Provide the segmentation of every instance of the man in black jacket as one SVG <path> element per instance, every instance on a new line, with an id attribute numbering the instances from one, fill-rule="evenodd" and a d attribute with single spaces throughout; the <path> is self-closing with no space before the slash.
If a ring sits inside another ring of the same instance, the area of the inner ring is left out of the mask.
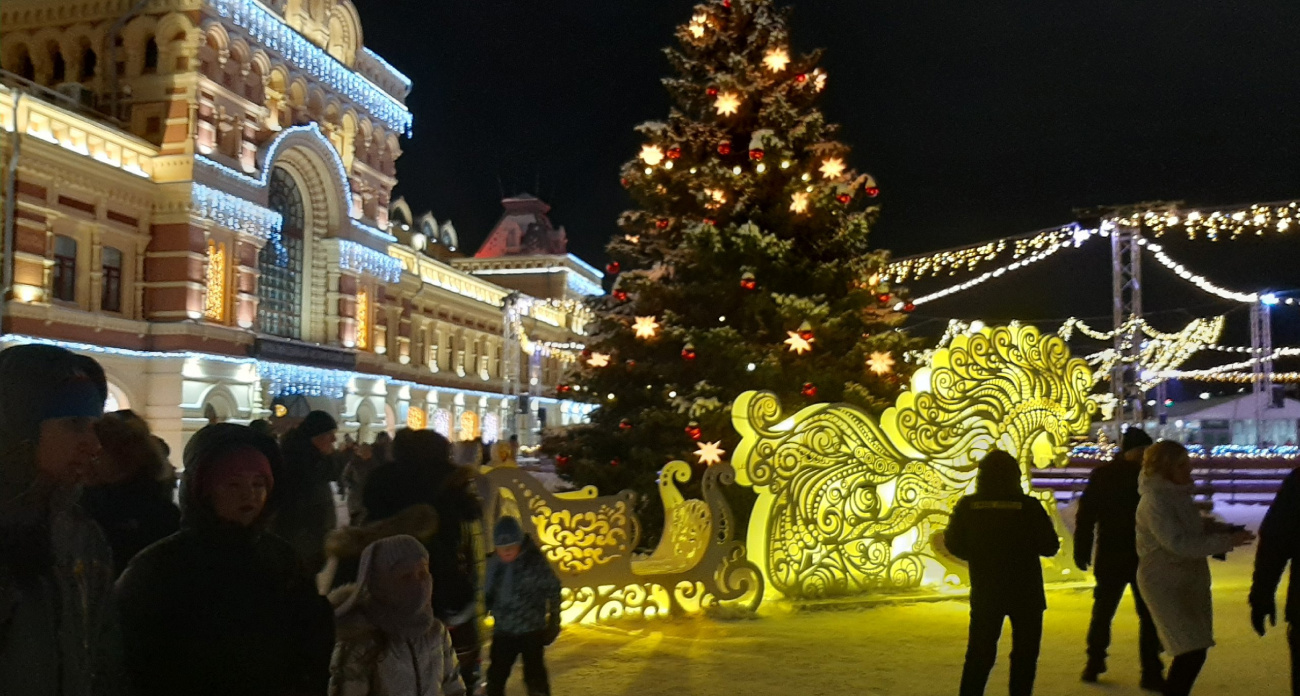
<path id="1" fill-rule="evenodd" d="M 1082 570 L 1088 570 L 1096 537 L 1094 603 L 1087 639 L 1088 660 L 1082 675 L 1083 682 L 1095 683 L 1107 669 L 1107 656 L 1111 638 L 1111 625 L 1126 587 L 1131 586 L 1139 624 L 1139 645 L 1142 674 L 1140 685 L 1143 689 L 1157 691 L 1164 689 L 1163 665 L 1160 659 L 1161 645 L 1149 612 L 1136 583 L 1137 562 L 1135 517 L 1139 500 L 1138 485 L 1142 455 L 1153 440 L 1139 428 L 1128 428 L 1121 438 L 1120 450 L 1115 459 L 1094 469 L 1078 505 L 1074 543 L 1075 564 Z"/>
<path id="2" fill-rule="evenodd" d="M 1288 638 L 1290 646 L 1293 695 L 1300 696 L 1300 632 L 1296 625 L 1300 618 L 1300 587 L 1297 583 L 1295 561 L 1300 555 L 1300 470 L 1295 470 L 1286 478 L 1268 511 L 1260 528 L 1253 580 L 1249 598 L 1251 606 L 1251 621 L 1256 632 L 1262 637 L 1266 630 L 1265 619 L 1276 625 L 1275 593 L 1285 567 L 1290 563 L 1291 569 L 1284 618 L 1289 625 Z"/>
<path id="3" fill-rule="evenodd" d="M 1023 492 L 1021 467 L 1009 453 L 994 449 L 980 463 L 976 494 L 961 499 L 954 510 L 943 540 L 950 554 L 969 563 L 971 616 L 968 645 L 960 686 L 960 696 L 982 696 L 993 666 L 1004 620 L 1011 619 L 1013 644 L 1010 668 L 1010 696 L 1029 696 L 1033 690 L 1046 603 L 1040 557 L 1052 557 L 1058 552 L 1060 543 L 1050 519 L 1041 502 Z"/>

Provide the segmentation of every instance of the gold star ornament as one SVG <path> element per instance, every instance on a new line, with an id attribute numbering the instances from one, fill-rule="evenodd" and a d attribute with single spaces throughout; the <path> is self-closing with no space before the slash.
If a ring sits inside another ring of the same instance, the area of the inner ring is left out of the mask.
<path id="1" fill-rule="evenodd" d="M 871 354 L 867 361 L 867 367 L 874 374 L 883 376 L 893 371 L 895 361 L 892 355 L 888 352 L 882 352 L 878 351 Z"/>
<path id="2" fill-rule="evenodd" d="M 642 339 L 649 339 L 655 337 L 660 326 L 654 316 L 636 316 L 633 328 L 636 337 Z"/>
<path id="3" fill-rule="evenodd" d="M 723 92 L 718 94 L 714 105 L 718 115 L 733 115 L 737 113 L 741 102 L 739 96 L 733 92 Z"/>
<path id="4" fill-rule="evenodd" d="M 799 214 L 807 212 L 809 201 L 808 192 L 800 191 L 792 194 L 792 201 L 790 207 L 790 211 Z"/>
<path id="5" fill-rule="evenodd" d="M 587 364 L 592 367 L 605 367 L 609 365 L 611 355 L 600 353 L 592 353 L 587 360 Z"/>
<path id="6" fill-rule="evenodd" d="M 655 166 L 664 160 L 664 153 L 662 149 L 656 145 L 644 145 L 641 150 L 640 157 L 644 163 L 650 166 Z"/>
<path id="7" fill-rule="evenodd" d="M 765 66 L 773 73 L 779 73 L 789 64 L 790 60 L 788 52 L 784 49 L 778 48 L 767 52 L 764 59 Z"/>
<path id="8" fill-rule="evenodd" d="M 846 168 L 844 161 L 840 158 L 836 157 L 824 160 L 820 167 L 820 171 L 825 178 L 830 179 L 835 179 L 841 176 L 844 172 Z"/>
<path id="9" fill-rule="evenodd" d="M 710 443 L 701 442 L 694 454 L 699 458 L 699 463 L 711 465 L 720 463 L 725 452 L 720 446 L 722 441 L 718 441 Z"/>
<path id="10" fill-rule="evenodd" d="M 705 32 L 707 24 L 707 16 L 703 14 L 695 14 L 688 26 L 688 32 L 696 39 L 702 38 Z"/>
<path id="11" fill-rule="evenodd" d="M 811 351 L 812 347 L 811 344 L 816 340 L 811 335 L 807 337 L 801 336 L 800 332 L 792 331 L 787 331 L 788 337 L 784 342 L 790 351 L 800 355 Z"/>

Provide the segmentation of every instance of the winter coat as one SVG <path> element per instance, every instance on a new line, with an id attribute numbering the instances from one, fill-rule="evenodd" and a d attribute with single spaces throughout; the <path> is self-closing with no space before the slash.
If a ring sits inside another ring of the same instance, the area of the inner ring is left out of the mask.
<path id="1" fill-rule="evenodd" d="M 1045 610 L 1046 603 L 1040 557 L 1054 556 L 1059 550 L 1059 541 L 1050 518 L 1039 500 L 1022 493 L 1001 496 L 978 492 L 960 499 L 954 510 L 944 537 L 945 547 L 956 557 L 968 562 L 971 582 L 970 604 L 973 611 L 986 609 L 992 611 Z"/>
<path id="2" fill-rule="evenodd" d="M 471 487 L 472 471 L 451 465 L 437 468 L 414 465 L 400 460 L 383 464 L 370 475 L 363 495 L 368 521 L 375 522 L 391 518 L 414 505 L 429 505 L 437 511 L 438 529 L 436 535 L 426 543 L 434 585 L 433 607 L 436 615 L 444 621 L 464 612 L 476 599 L 479 553 L 475 543 L 475 528 L 482 520 L 482 508 Z"/>
<path id="3" fill-rule="evenodd" d="M 368 622 L 357 613 L 339 621 L 337 641 L 330 665 L 329 696 L 461 696 L 467 692 L 460 677 L 458 660 L 445 624 L 435 619 L 428 632 L 415 640 L 395 641 Z M 332 592 L 329 600 L 337 606 L 343 604 L 356 589 L 356 585 L 348 585 Z"/>
<path id="4" fill-rule="evenodd" d="M 1141 463 L 1121 457 L 1095 468 L 1079 501 L 1074 538 L 1075 564 L 1084 569 L 1093 553 L 1094 535 L 1096 539 L 1096 551 L 1092 563 L 1094 575 L 1101 579 L 1113 579 L 1117 581 L 1131 581 L 1135 578 L 1138 562 L 1136 547 L 1135 517 L 1139 501 L 1138 480 L 1141 469 Z"/>
<path id="5" fill-rule="evenodd" d="M 495 619 L 494 631 L 505 634 L 521 635 L 559 626 L 561 601 L 561 582 L 531 538 L 525 535 L 519 554 L 513 562 L 505 563 L 496 555 L 489 560 L 485 587 L 486 607 Z"/>
<path id="6" fill-rule="evenodd" d="M 328 580 L 327 587 L 337 587 L 355 582 L 361 556 L 365 548 L 375 541 L 397 535 L 409 535 L 428 545 L 433 539 L 439 527 L 437 511 L 427 505 L 413 505 L 393 517 L 364 525 L 343 527 L 332 532 L 326 537 L 325 550 L 335 572 Z"/>
<path id="7" fill-rule="evenodd" d="M 112 596 L 114 575 L 109 547 L 97 525 L 81 509 L 66 503 L 48 515 L 48 521 L 32 526 L 0 523 L 0 696 L 102 696 L 123 693 L 125 677 L 123 673 L 120 636 Z M 2 542 L 41 535 L 49 535 L 47 566 L 25 568 L 13 561 L 18 554 Z"/>
<path id="8" fill-rule="evenodd" d="M 350 523 L 355 525 L 367 520 L 363 497 L 366 482 L 372 472 L 384 463 L 377 454 L 368 459 L 358 456 L 354 456 L 344 469 L 340 478 L 340 484 L 345 492 L 346 504 L 349 514 Z"/>
<path id="9" fill-rule="evenodd" d="M 113 553 L 115 577 L 120 576 L 132 558 L 149 545 L 179 531 L 180 509 L 172 502 L 169 489 L 163 484 L 146 475 L 133 480 L 85 489 L 82 498 L 82 505 L 103 530 Z"/>
<path id="10" fill-rule="evenodd" d="M 327 534 L 338 526 L 337 509 L 330 481 L 333 474 L 333 464 L 330 458 L 320 452 L 310 440 L 292 431 L 285 436 L 282 448 L 284 460 L 284 473 L 275 481 L 282 501 L 271 522 L 270 530 L 290 544 L 307 570 L 312 573 L 319 571 L 325 563 L 324 541 Z"/>
<path id="11" fill-rule="evenodd" d="M 1213 646 L 1211 579 L 1207 556 L 1228 553 L 1233 547 L 1230 536 L 1222 533 L 1206 533 L 1206 522 L 1193 502 L 1193 484 L 1176 484 L 1159 475 L 1151 476 L 1144 473 L 1140 479 L 1141 500 L 1136 513 L 1136 544 L 1139 560 L 1137 575 L 1138 586 L 1149 609 L 1162 644 L 1168 653 L 1175 656 Z"/>
<path id="12" fill-rule="evenodd" d="M 1300 620 L 1300 586 L 1297 582 L 1296 562 L 1300 557 L 1300 470 L 1295 470 L 1286 478 L 1267 513 L 1260 528 L 1250 600 L 1253 607 L 1274 607 L 1276 588 L 1289 562 L 1291 566 L 1285 611 L 1285 620 L 1293 625 Z"/>
<path id="13" fill-rule="evenodd" d="M 324 694 L 328 683 L 328 664 L 334 640 L 333 614 L 326 599 L 318 595 L 290 545 L 264 530 L 261 521 L 246 529 L 219 520 L 197 493 L 200 472 L 213 460 L 242 443 L 260 448 L 277 471 L 280 458 L 272 440 L 241 426 L 220 424 L 201 429 L 187 446 L 181 531 L 147 548 L 132 561 L 118 583 L 117 592 L 122 612 L 128 664 L 137 696 L 290 696 Z"/>

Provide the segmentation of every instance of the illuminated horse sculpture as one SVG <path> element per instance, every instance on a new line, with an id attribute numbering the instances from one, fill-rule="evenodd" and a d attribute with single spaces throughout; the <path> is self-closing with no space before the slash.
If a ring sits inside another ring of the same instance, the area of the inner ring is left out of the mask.
<path id="1" fill-rule="evenodd" d="M 910 387 L 878 420 L 847 404 L 817 404 L 785 417 L 775 396 L 765 392 L 744 392 L 733 405 L 733 424 L 743 438 L 732 459 L 737 481 L 759 493 L 748 529 L 748 556 L 762 571 L 770 600 L 779 594 L 795 600 L 963 584 L 965 567 L 942 551 L 941 535 L 956 499 L 972 490 L 978 460 L 994 447 L 1016 454 L 1028 479 L 1028 466 L 1061 465 L 1072 436 L 1086 433 L 1097 406 L 1089 398 L 1091 374 L 1083 359 L 1071 358 L 1064 340 L 1024 324 L 959 335 L 913 375 Z M 1048 563 L 1048 579 L 1059 579 L 1071 573 L 1069 535 L 1065 533 L 1062 553 Z M 1031 491 L 1043 500 L 1063 533 L 1050 491 Z"/>

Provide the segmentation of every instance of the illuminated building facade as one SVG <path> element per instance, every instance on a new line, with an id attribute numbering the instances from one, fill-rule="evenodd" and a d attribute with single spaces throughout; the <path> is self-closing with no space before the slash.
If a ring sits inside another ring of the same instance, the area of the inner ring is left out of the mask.
<path id="1" fill-rule="evenodd" d="M 537 379 L 528 408 L 553 410 L 552 425 L 582 418 L 586 407 L 550 400 L 547 395 L 574 354 L 556 347 L 580 343 L 586 315 L 576 303 L 539 300 L 505 310 L 511 290 L 450 265 L 414 234 L 409 208 L 391 200 L 401 137 L 410 135 L 409 80 L 364 46 L 357 12 L 348 0 L 161 0 L 141 4 L 76 0 L 8 0 L 0 11 L 0 123 L 5 164 L 16 162 L 16 176 L 5 179 L 5 286 L 2 344 L 50 340 L 96 355 L 109 373 L 113 406 L 137 409 L 175 449 L 209 420 L 245 421 L 274 414 L 276 404 L 329 409 L 362 438 L 410 423 L 438 429 L 455 438 L 503 438 L 530 421 L 518 418 L 517 383 Z M 523 311 L 526 339 L 507 343 L 507 322 Z M 455 230 L 443 224 L 438 239 L 455 239 Z M 534 351 L 518 360 L 507 354 L 525 346 Z M 529 364 L 531 372 L 505 370 L 512 363 Z"/>

